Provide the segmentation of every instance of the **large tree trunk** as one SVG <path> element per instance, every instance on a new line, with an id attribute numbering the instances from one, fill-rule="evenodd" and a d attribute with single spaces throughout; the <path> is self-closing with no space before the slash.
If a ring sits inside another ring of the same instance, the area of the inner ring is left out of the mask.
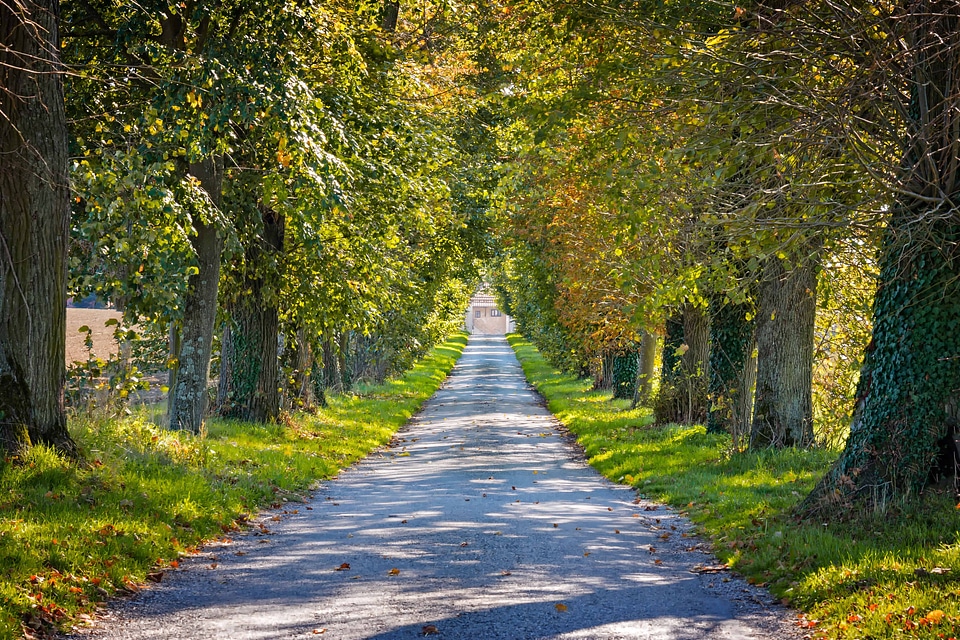
<path id="1" fill-rule="evenodd" d="M 819 267 L 819 241 L 813 240 L 807 247 L 799 248 L 793 257 L 792 269 L 788 269 L 779 257 L 770 257 L 765 265 L 758 292 L 758 306 L 756 332 L 757 364 L 754 416 L 750 440 L 750 448 L 810 446 L 814 439 L 812 412 L 812 378 L 817 278 Z"/>
<path id="2" fill-rule="evenodd" d="M 54 0 L 26 0 L 20 3 L 0 3 L 0 32 L 4 48 L 0 48 L 0 258 L 0 446 L 6 455 L 16 455 L 32 441 L 47 443 L 73 456 L 77 449 L 66 428 L 64 405 L 65 363 L 66 255 L 70 212 L 67 163 L 68 155 L 58 30 L 59 4 Z"/>
<path id="3" fill-rule="evenodd" d="M 279 327 L 277 273 L 266 274 L 264 264 L 274 264 L 283 247 L 284 223 L 282 216 L 270 209 L 261 209 L 262 228 L 246 251 L 246 273 L 241 276 L 243 293 L 230 310 L 233 323 L 231 330 L 233 358 L 231 369 L 230 397 L 222 413 L 228 416 L 256 422 L 273 422 L 278 419 L 280 408 L 278 343 Z"/>
<path id="4" fill-rule="evenodd" d="M 954 474 L 954 438 L 958 428 L 960 397 L 960 216 L 956 207 L 960 191 L 960 170 L 957 165 L 957 149 L 960 144 L 960 118 L 956 106 L 960 96 L 955 73 L 960 64 L 960 6 L 952 2 L 921 1 L 910 5 L 911 46 L 914 61 L 903 186 L 881 245 L 880 284 L 874 302 L 872 339 L 865 354 L 849 438 L 839 459 L 804 502 L 803 511 L 825 517 L 843 517 L 854 505 L 881 510 L 899 497 L 919 493 L 939 472 Z"/>
<path id="5" fill-rule="evenodd" d="M 707 431 L 713 433 L 727 432 L 731 434 L 737 447 L 748 430 L 754 380 L 756 360 L 752 357 L 755 343 L 754 338 L 753 305 L 748 303 L 734 304 L 717 295 L 711 302 L 711 340 L 709 396 L 710 404 L 707 422 Z"/>
<path id="6" fill-rule="evenodd" d="M 194 220 L 195 234 L 190 240 L 198 259 L 198 272 L 189 277 L 184 310 L 180 348 L 176 363 L 176 386 L 171 388 L 170 417 L 170 428 L 197 433 L 201 431 L 208 402 L 207 389 L 214 327 L 217 309 L 217 298 L 223 242 L 215 225 Z M 214 206 L 219 207 L 223 180 L 223 162 L 221 157 L 207 159 L 190 167 L 190 173 L 198 179 Z"/>
<path id="7" fill-rule="evenodd" d="M 686 349 L 681 358 L 685 407 L 683 421 L 687 424 L 701 423 L 706 420 L 708 403 L 707 398 L 707 390 L 709 378 L 710 336 L 710 319 L 706 308 L 688 303 L 683 307 L 684 343 Z"/>

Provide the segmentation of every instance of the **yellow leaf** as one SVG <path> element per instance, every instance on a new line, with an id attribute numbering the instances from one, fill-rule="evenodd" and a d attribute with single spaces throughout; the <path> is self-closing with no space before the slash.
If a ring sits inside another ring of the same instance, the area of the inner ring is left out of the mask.
<path id="1" fill-rule="evenodd" d="M 398 568 L 393 568 L 388 571 L 388 575 L 395 576 L 395 575 L 399 575 L 400 571 Z"/>
<path id="2" fill-rule="evenodd" d="M 568 608 L 565 604 L 559 603 L 554 604 L 555 608 L 558 612 L 564 612 L 568 610 Z"/>

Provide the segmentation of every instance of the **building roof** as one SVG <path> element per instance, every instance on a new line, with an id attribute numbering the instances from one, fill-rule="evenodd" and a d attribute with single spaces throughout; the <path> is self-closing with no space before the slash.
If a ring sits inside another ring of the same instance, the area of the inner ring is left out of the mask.
<path id="1" fill-rule="evenodd" d="M 476 306 L 481 306 L 485 307 L 490 306 L 496 306 L 496 301 L 494 297 L 490 295 L 476 294 L 471 299 L 471 305 Z"/>

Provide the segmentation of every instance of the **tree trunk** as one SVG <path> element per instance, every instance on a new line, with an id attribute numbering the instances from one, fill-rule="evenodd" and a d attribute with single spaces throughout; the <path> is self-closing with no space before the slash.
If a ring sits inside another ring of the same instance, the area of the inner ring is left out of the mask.
<path id="1" fill-rule="evenodd" d="M 614 383 L 613 377 L 614 363 L 616 356 L 615 352 L 604 350 L 596 360 L 598 367 L 594 375 L 594 381 L 593 388 L 596 390 L 608 390 L 612 388 Z"/>
<path id="2" fill-rule="evenodd" d="M 235 351 L 232 324 L 232 318 L 228 318 L 223 327 L 220 343 L 220 361 L 216 410 L 222 415 L 228 415 L 231 410 L 233 394 L 232 381 L 234 374 Z"/>
<path id="3" fill-rule="evenodd" d="M 707 390 L 709 378 L 710 330 L 710 319 L 706 309 L 689 303 L 683 307 L 684 342 L 685 350 L 681 358 L 683 401 L 683 422 L 687 424 L 703 423 L 706 419 L 707 411 Z"/>
<path id="4" fill-rule="evenodd" d="M 180 347 L 177 359 L 176 385 L 171 391 L 170 428 L 197 433 L 201 431 L 208 402 L 207 389 L 214 327 L 216 316 L 220 268 L 223 243 L 215 226 L 195 219 L 194 224 L 196 235 L 190 239 L 198 261 L 198 272 L 190 276 L 185 302 Z M 190 167 L 190 173 L 198 179 L 215 207 L 219 207 L 223 177 L 223 161 L 220 157 L 207 159 Z"/>
<path id="5" fill-rule="evenodd" d="M 756 336 L 758 358 L 753 422 L 750 440 L 750 448 L 810 446 L 814 438 L 812 414 L 812 379 L 817 277 L 819 266 L 819 240 L 813 240 L 807 246 L 797 250 L 793 258 L 793 267 L 788 270 L 783 259 L 771 256 L 765 265 L 758 292 Z"/>
<path id="6" fill-rule="evenodd" d="M 381 26 L 383 30 L 390 32 L 395 31 L 397 26 L 399 16 L 400 6 L 399 0 L 384 0 L 382 7 L 382 13 Z"/>
<path id="7" fill-rule="evenodd" d="M 275 422 L 279 416 L 280 406 L 278 342 L 279 333 L 278 294 L 278 273 L 266 273 L 267 265 L 275 264 L 283 247 L 284 223 L 282 216 L 270 209 L 261 209 L 262 228 L 246 249 L 246 272 L 241 276 L 243 293 L 230 310 L 233 323 L 231 332 L 233 347 L 233 364 L 231 368 L 230 399 L 224 415 L 254 422 Z"/>
<path id="8" fill-rule="evenodd" d="M 709 396 L 710 404 L 707 420 L 707 431 L 713 433 L 730 433 L 737 444 L 748 426 L 744 421 L 744 412 L 748 413 L 752 405 L 752 390 L 755 373 L 755 361 L 752 357 L 754 345 L 753 305 L 748 303 L 734 304 L 716 295 L 711 302 L 711 340 Z"/>
<path id="9" fill-rule="evenodd" d="M 0 3 L 0 30 L 3 46 L 0 50 L 0 445 L 6 455 L 18 455 L 31 441 L 47 443 L 72 456 L 78 451 L 66 428 L 64 403 L 67 248 L 70 211 L 67 163 L 68 153 L 58 34 L 59 4 L 54 0 L 26 0 L 21 3 Z"/>
<path id="10" fill-rule="evenodd" d="M 353 373 L 350 360 L 350 355 L 351 337 L 349 331 L 341 331 L 339 335 L 339 341 L 337 353 L 339 373 L 340 373 L 341 385 L 344 392 L 348 391 L 352 388 L 353 380 Z"/>
<path id="11" fill-rule="evenodd" d="M 328 335 L 323 339 L 322 354 L 322 359 L 324 388 L 334 392 L 343 392 L 339 361 L 337 357 L 336 344 L 332 335 Z"/>
<path id="12" fill-rule="evenodd" d="M 911 37 L 905 38 L 913 53 L 910 114 L 901 193 L 886 230 L 880 256 L 880 285 L 874 300 L 872 340 L 866 350 L 849 437 L 841 456 L 802 505 L 802 511 L 822 517 L 844 517 L 856 505 L 882 512 L 893 499 L 918 493 L 941 472 L 954 476 L 953 440 L 958 428 L 960 397 L 960 221 L 955 203 L 960 195 L 960 172 L 957 167 L 960 121 L 956 108 L 960 90 L 956 83 L 956 70 L 960 65 L 960 7 L 953 2 L 920 1 L 910 6 Z"/>
<path id="13" fill-rule="evenodd" d="M 304 328 L 300 327 L 296 333 L 296 348 L 293 377 L 294 385 L 293 393 L 297 407 L 306 411 L 311 411 L 317 402 L 314 390 L 314 383 L 312 379 L 314 368 L 314 358 L 311 343 Z"/>
<path id="14" fill-rule="evenodd" d="M 657 335 L 645 329 L 642 334 L 639 354 L 637 382 L 633 402 L 633 407 L 650 404 L 653 396 L 653 387 L 655 372 L 655 366 L 657 342 Z"/>

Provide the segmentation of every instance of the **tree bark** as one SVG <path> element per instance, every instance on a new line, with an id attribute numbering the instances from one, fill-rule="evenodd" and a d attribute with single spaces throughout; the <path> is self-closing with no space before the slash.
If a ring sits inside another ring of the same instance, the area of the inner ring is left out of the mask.
<path id="1" fill-rule="evenodd" d="M 812 409 L 812 378 L 817 278 L 819 267 L 819 240 L 812 240 L 806 247 L 798 248 L 794 255 L 791 269 L 780 257 L 770 257 L 765 265 L 758 291 L 758 305 L 756 329 L 757 366 L 753 424 L 750 439 L 750 448 L 810 446 L 814 439 Z"/>
<path id="2" fill-rule="evenodd" d="M 296 333 L 296 349 L 293 378 L 294 382 L 294 394 L 297 406 L 306 411 L 311 411 L 318 400 L 315 394 L 315 386 L 312 378 L 314 370 L 314 359 L 311 343 L 304 328 L 300 327 Z M 321 406 L 325 403 L 321 401 Z"/>
<path id="3" fill-rule="evenodd" d="M 341 392 L 343 389 L 343 383 L 340 371 L 339 362 L 337 356 L 336 343 L 331 335 L 324 337 L 322 348 L 322 359 L 324 388 L 334 392 Z"/>
<path id="4" fill-rule="evenodd" d="M 26 0 L 21 3 L 0 3 L 0 33 L 4 47 L 0 49 L 0 262 L 0 444 L 7 455 L 17 455 L 32 442 L 47 443 L 72 456 L 78 451 L 66 428 L 64 401 L 67 247 L 70 211 L 68 176 L 68 150 L 58 36 L 59 3 L 55 0 Z"/>
<path id="5" fill-rule="evenodd" d="M 383 30 L 390 32 L 395 31 L 397 26 L 399 16 L 400 6 L 399 0 L 384 0 L 382 7 L 382 13 L 381 26 Z"/>
<path id="6" fill-rule="evenodd" d="M 707 390 L 709 378 L 710 336 L 710 319 L 706 309 L 700 306 L 688 303 L 683 307 L 684 343 L 686 349 L 681 358 L 681 367 L 683 374 L 684 406 L 683 422 L 687 424 L 703 423 L 706 419 L 707 411 Z"/>
<path id="7" fill-rule="evenodd" d="M 217 309 L 217 298 L 223 242 L 215 225 L 194 220 L 195 235 L 190 239 L 198 261 L 198 272 L 190 276 L 185 302 L 180 347 L 176 364 L 176 386 L 169 391 L 172 395 L 170 415 L 170 428 L 197 433 L 201 431 L 208 402 L 207 389 L 214 327 Z M 190 173 L 197 178 L 214 206 L 219 207 L 223 180 L 223 158 L 212 157 L 190 166 Z"/>
<path id="8" fill-rule="evenodd" d="M 269 273 L 283 249 L 284 223 L 283 217 L 270 209 L 263 208 L 261 212 L 261 228 L 246 250 L 246 272 L 241 275 L 243 294 L 231 308 L 233 360 L 231 368 L 230 398 L 221 414 L 255 422 L 274 422 L 279 418 L 280 405 L 278 344 L 279 328 L 278 295 L 279 275 L 275 272 Z"/>
<path id="9" fill-rule="evenodd" d="M 653 396 L 653 386 L 655 374 L 655 366 L 657 342 L 657 335 L 645 329 L 642 333 L 639 355 L 637 382 L 633 403 L 633 407 L 650 404 Z"/>
<path id="10" fill-rule="evenodd" d="M 230 411 L 233 395 L 232 384 L 235 355 L 235 350 L 233 340 L 232 318 L 228 318 L 223 326 L 220 342 L 220 361 L 216 410 L 223 416 Z"/>
<path id="11" fill-rule="evenodd" d="M 753 313 L 753 305 L 748 303 L 734 304 L 717 295 L 711 302 L 711 340 L 709 397 L 710 405 L 707 420 L 707 431 L 713 433 L 730 433 L 734 438 L 735 445 L 739 446 L 742 435 L 749 429 L 748 419 L 752 405 L 752 393 L 755 376 L 755 360 L 752 356 L 755 344 L 753 319 L 748 319 Z"/>

